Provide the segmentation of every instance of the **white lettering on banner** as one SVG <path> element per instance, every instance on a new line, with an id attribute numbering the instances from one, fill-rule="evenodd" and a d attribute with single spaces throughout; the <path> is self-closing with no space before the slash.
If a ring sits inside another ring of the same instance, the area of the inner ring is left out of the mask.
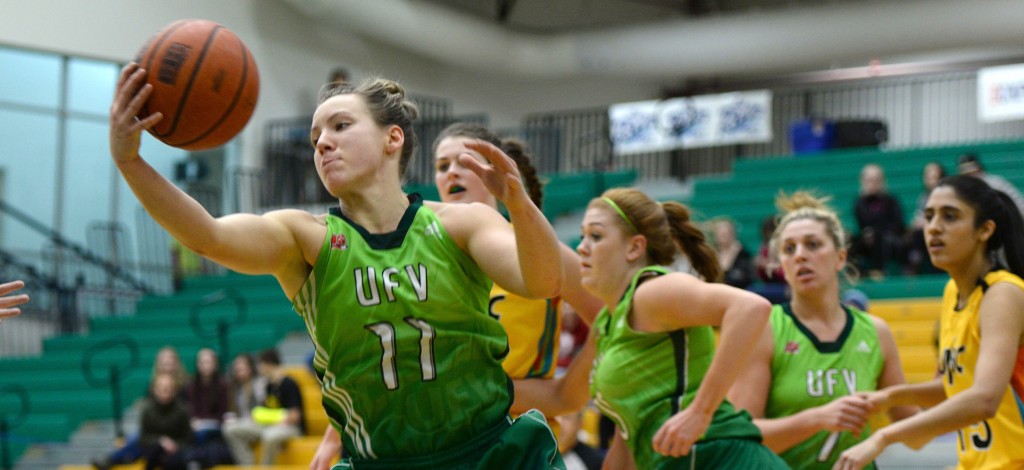
<path id="1" fill-rule="evenodd" d="M 669 99 L 661 101 L 648 101 L 616 104 L 609 107 L 610 135 L 615 155 L 743 143 L 769 142 L 772 138 L 771 118 L 772 96 L 771 91 L 763 90 Z"/>

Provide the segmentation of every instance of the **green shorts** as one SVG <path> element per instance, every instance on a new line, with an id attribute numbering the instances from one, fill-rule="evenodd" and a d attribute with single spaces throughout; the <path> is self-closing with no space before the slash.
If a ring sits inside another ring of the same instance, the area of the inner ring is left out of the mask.
<path id="1" fill-rule="evenodd" d="M 658 466 L 658 470 L 725 469 L 751 469 L 786 470 L 790 469 L 789 465 L 776 454 L 756 440 L 742 439 L 717 439 L 696 443 L 687 456 L 669 460 Z"/>
<path id="2" fill-rule="evenodd" d="M 487 431 L 469 439 L 458 448 L 416 457 L 368 459 L 353 458 L 343 459 L 331 470 L 402 469 L 500 469 L 545 469 L 564 470 L 565 466 L 558 449 L 557 442 L 542 413 L 536 410 L 531 410 L 514 420 L 508 416 Z"/>

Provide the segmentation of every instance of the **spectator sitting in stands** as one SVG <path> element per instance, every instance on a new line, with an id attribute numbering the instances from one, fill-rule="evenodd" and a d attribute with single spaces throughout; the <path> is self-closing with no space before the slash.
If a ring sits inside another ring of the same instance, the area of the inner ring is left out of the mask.
<path id="1" fill-rule="evenodd" d="M 262 443 L 261 465 L 272 465 L 288 439 L 303 435 L 305 431 L 304 411 L 301 392 L 296 382 L 285 374 L 281 366 L 280 356 L 276 350 L 270 349 L 260 352 L 258 364 L 259 373 L 267 379 L 265 397 L 261 405 L 253 408 L 250 419 L 239 419 L 226 422 L 224 428 L 224 436 L 238 465 L 255 465 L 255 460 L 252 445 L 257 442 Z"/>
<path id="2" fill-rule="evenodd" d="M 878 164 L 868 164 L 863 167 L 860 176 L 860 195 L 854 204 L 854 213 L 859 231 L 854 238 L 853 247 L 855 262 L 861 271 L 866 271 L 868 276 L 874 279 L 883 278 L 886 269 L 890 262 L 901 262 L 905 229 L 902 209 L 898 200 L 886 190 L 884 170 Z"/>
<path id="3" fill-rule="evenodd" d="M 1024 216 L 1024 197 L 1018 189 L 1010 182 L 1001 176 L 986 172 L 978 156 L 972 153 L 967 153 L 959 156 L 957 162 L 958 173 L 962 175 L 968 175 L 977 177 L 982 179 L 992 188 L 1007 194 L 1013 201 L 1023 218 Z"/>
<path id="4" fill-rule="evenodd" d="M 763 296 L 773 303 L 782 303 L 786 301 L 788 296 L 787 292 L 788 286 L 785 280 L 781 266 L 772 267 L 770 256 L 770 241 L 777 226 L 777 218 L 774 214 L 763 219 L 761 226 L 761 242 L 754 261 L 755 273 L 762 284 L 753 286 L 749 289 Z"/>
<path id="5" fill-rule="evenodd" d="M 173 374 L 162 372 L 156 375 L 151 384 L 151 392 L 141 410 L 139 445 L 147 470 L 155 468 L 184 468 L 182 456 L 185 447 L 192 440 L 192 430 L 188 410 L 179 399 L 180 385 Z M 102 470 L 110 469 L 113 465 L 130 463 L 137 459 L 123 460 L 110 459 L 115 453 L 103 460 L 93 462 L 93 466 Z"/>
<path id="6" fill-rule="evenodd" d="M 735 224 L 731 219 L 719 219 L 713 222 L 713 228 L 717 258 L 723 273 L 723 282 L 734 287 L 745 288 L 752 283 L 753 267 L 753 261 L 751 255 L 737 238 Z"/>
<path id="7" fill-rule="evenodd" d="M 220 438 L 223 417 L 228 409 L 228 393 L 227 384 L 220 372 L 220 363 L 216 352 L 209 348 L 203 348 L 198 351 L 196 358 L 196 371 L 190 382 L 185 389 L 185 395 L 190 408 L 192 426 L 196 436 L 197 445 L 203 444 L 208 439 Z"/>
<path id="8" fill-rule="evenodd" d="M 144 394 L 147 397 L 152 398 L 152 384 L 159 374 L 168 374 L 173 376 L 178 386 L 178 400 L 185 404 L 185 397 L 180 385 L 185 383 L 187 379 L 187 374 L 182 363 L 178 350 L 174 346 L 166 345 L 158 350 L 152 368 L 150 383 Z M 128 437 L 121 446 L 111 452 L 101 460 L 92 462 L 95 468 L 105 468 L 102 462 L 125 463 L 130 463 L 142 458 L 144 449 L 141 444 L 140 435 L 136 433 Z"/>
<path id="9" fill-rule="evenodd" d="M 254 359 L 248 354 L 238 354 L 232 363 L 231 377 L 228 384 L 229 391 L 228 410 L 224 417 L 225 423 L 239 419 L 251 419 L 251 410 L 263 402 L 265 398 L 266 388 L 266 378 L 258 375 Z"/>
<path id="10" fill-rule="evenodd" d="M 908 274 L 915 274 L 936 273 L 940 272 L 931 263 L 925 243 L 923 229 L 925 224 L 924 209 L 929 194 L 942 178 L 946 176 L 945 168 L 939 163 L 934 161 L 926 164 L 922 171 L 922 180 L 923 188 L 916 201 L 915 210 L 911 223 L 911 228 L 907 235 L 906 245 L 907 249 L 906 260 L 906 270 Z"/>

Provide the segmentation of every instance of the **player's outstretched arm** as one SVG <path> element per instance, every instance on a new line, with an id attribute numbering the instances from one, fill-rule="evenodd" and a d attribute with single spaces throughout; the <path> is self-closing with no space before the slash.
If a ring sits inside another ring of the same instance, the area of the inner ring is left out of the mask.
<path id="1" fill-rule="evenodd" d="M 584 346 L 572 360 L 564 375 L 555 379 L 520 379 L 514 380 L 515 398 L 511 411 L 515 413 L 522 413 L 532 409 L 538 409 L 547 416 L 558 416 L 578 411 L 585 406 L 589 398 L 589 387 L 590 372 L 596 353 L 596 341 L 592 330 Z"/>
<path id="2" fill-rule="evenodd" d="M 565 278 L 560 295 L 573 309 L 576 313 L 587 325 L 591 325 L 604 305 L 601 300 L 582 287 L 580 274 L 581 260 L 576 251 L 563 243 L 559 243 Z"/>
<path id="3" fill-rule="evenodd" d="M 515 162 L 498 148 L 484 141 L 467 142 L 466 147 L 477 151 L 489 161 L 490 165 L 482 163 L 468 154 L 459 156 L 459 163 L 477 174 L 491 193 L 507 207 L 512 224 L 512 231 L 501 217 L 478 218 L 474 228 L 469 234 L 467 250 L 474 259 L 495 282 L 512 292 L 530 298 L 551 298 L 559 295 L 564 279 L 560 245 L 553 227 L 531 200 L 526 192 Z M 515 250 L 516 258 L 494 255 Z"/>
<path id="4" fill-rule="evenodd" d="M 303 259 L 293 227 L 302 217 L 299 211 L 281 211 L 263 216 L 248 214 L 238 214 L 215 219 L 196 201 L 153 169 L 139 154 L 141 132 L 159 122 L 162 117 L 159 113 L 135 118 L 152 92 L 152 86 L 144 83 L 145 71 L 132 62 L 122 69 L 110 112 L 110 147 L 112 158 L 127 183 L 150 215 L 175 238 L 192 250 L 232 269 L 252 274 L 279 273 Z"/>

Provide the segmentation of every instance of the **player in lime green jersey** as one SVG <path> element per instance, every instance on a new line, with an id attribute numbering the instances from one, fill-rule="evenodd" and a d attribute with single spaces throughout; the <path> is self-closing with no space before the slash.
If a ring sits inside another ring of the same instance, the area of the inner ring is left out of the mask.
<path id="1" fill-rule="evenodd" d="M 583 289 L 579 281 L 579 257 L 568 245 L 560 244 L 565 270 L 565 280 L 560 296 L 552 299 L 529 299 L 512 293 L 496 284 L 490 290 L 489 312 L 500 321 L 508 336 L 509 352 L 501 364 L 507 373 L 518 384 L 519 380 L 549 380 L 554 376 L 563 302 L 568 302 L 588 323 L 592 322 L 601 306 L 600 302 Z M 479 138 L 499 147 L 515 161 L 531 200 L 541 208 L 542 186 L 530 159 L 521 143 L 513 140 L 503 140 L 485 127 L 470 123 L 454 123 L 441 131 L 434 143 L 435 183 L 442 201 L 450 203 L 481 203 L 498 211 L 498 202 L 475 173 L 458 161 L 459 155 L 468 154 L 485 163 L 481 154 L 465 146 Z M 340 446 L 340 436 L 328 428 L 311 469 L 326 469 L 336 460 Z M 543 403 L 522 403 L 517 392 L 512 411 L 514 415 L 536 408 L 544 413 L 553 432 L 558 435 L 557 421 L 552 419 L 559 411 L 546 408 Z"/>
<path id="2" fill-rule="evenodd" d="M 412 124 L 419 111 L 396 82 L 375 77 L 357 86 L 343 85 L 325 89 L 309 129 L 314 163 L 324 185 L 340 203 L 327 214 L 314 215 L 301 210 L 278 210 L 261 215 L 237 214 L 214 218 L 203 207 L 151 168 L 138 154 L 140 133 L 163 118 L 160 114 L 135 118 L 153 88 L 142 83 L 146 71 L 131 63 L 123 69 L 111 109 L 110 144 L 116 166 L 150 215 L 187 248 L 242 273 L 274 275 L 306 324 L 315 349 L 313 365 L 320 380 L 328 419 L 340 433 L 351 458 L 339 465 L 363 468 L 563 468 L 554 438 L 540 414 L 529 413 L 514 421 L 507 415 L 512 399 L 511 383 L 500 366 L 508 345 L 502 326 L 487 313 L 487 302 L 492 280 L 525 297 L 546 298 L 557 296 L 564 278 L 555 231 L 526 194 L 514 162 L 498 148 L 483 142 L 466 143 L 488 161 L 487 165 L 466 154 L 458 159 L 477 173 L 487 187 L 508 209 L 512 225 L 491 209 L 480 205 L 425 202 L 402 191 L 401 178 L 416 147 Z"/>
<path id="3" fill-rule="evenodd" d="M 722 275 L 712 248 L 706 244 L 703 233 L 689 221 L 689 209 L 675 202 L 657 203 L 636 189 L 612 189 L 590 202 L 582 223 L 582 240 L 577 250 L 581 258 L 582 285 L 606 304 L 594 323 L 597 351 L 591 375 L 591 393 L 596 406 L 617 424 L 615 449 L 628 449 L 637 468 L 788 468 L 783 461 L 759 443 L 762 437 L 747 413 L 735 410 L 724 397 L 750 351 L 747 345 L 756 340 L 767 320 L 771 305 L 755 294 L 722 284 L 705 282 L 694 276 L 665 269 L 682 251 L 699 274 L 713 282 Z M 721 341 L 717 351 L 712 326 L 721 326 Z M 621 456 L 611 455 L 610 462 L 622 462 Z"/>
<path id="4" fill-rule="evenodd" d="M 823 201 L 806 192 L 797 192 L 790 196 L 780 195 L 776 202 L 783 214 L 770 241 L 770 254 L 780 265 L 793 294 L 790 302 L 774 306 L 769 322 L 742 374 L 730 391 L 729 398 L 738 407 L 748 410 L 763 434 L 765 445 L 780 454 L 793 468 L 829 470 L 842 451 L 867 437 L 870 432 L 866 425 L 872 407 L 860 393 L 905 382 L 893 335 L 884 321 L 851 307 L 841 305 L 839 297 L 840 274 L 846 266 L 845 234 L 837 216 Z M 899 407 L 890 410 L 890 419 L 897 420 L 915 412 L 913 408 Z"/>
<path id="5" fill-rule="evenodd" d="M 881 410 L 900 404 L 911 404 L 929 407 L 917 415 L 882 428 L 865 441 L 843 452 L 834 469 L 853 470 L 863 468 L 889 445 L 898 441 L 916 449 L 940 434 L 956 431 L 959 469 L 1004 470 L 1024 468 L 1024 299 L 1024 222 L 1012 199 L 975 176 L 960 175 L 941 180 L 930 194 L 924 210 L 926 243 L 933 265 L 949 273 L 950 279 L 944 290 L 940 318 L 940 375 L 930 383 L 896 386 L 870 394 L 869 399 Z"/>

